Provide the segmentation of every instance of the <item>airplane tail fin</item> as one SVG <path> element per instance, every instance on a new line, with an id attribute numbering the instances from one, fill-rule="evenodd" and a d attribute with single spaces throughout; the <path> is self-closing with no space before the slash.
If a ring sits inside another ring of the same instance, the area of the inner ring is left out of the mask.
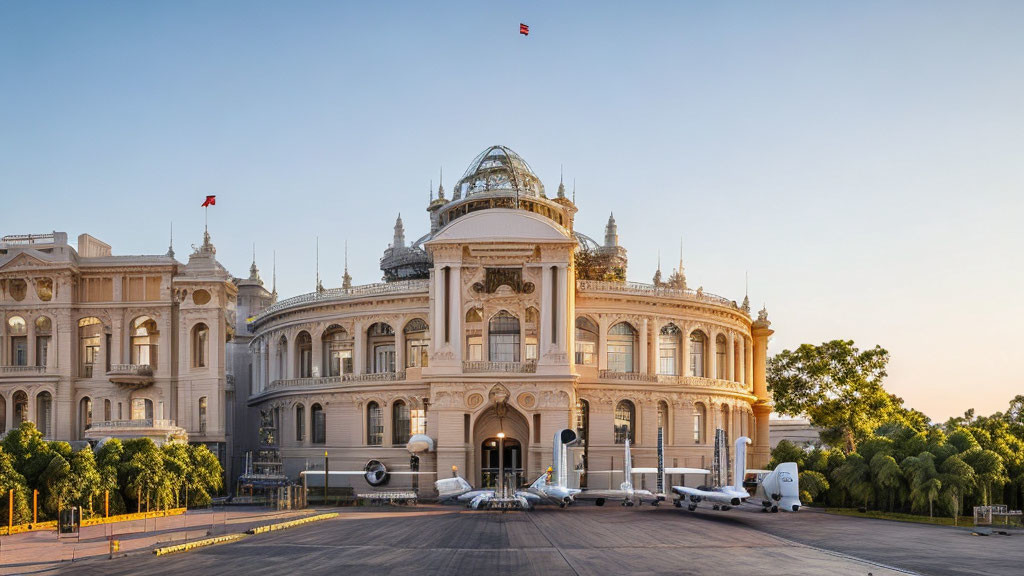
<path id="1" fill-rule="evenodd" d="M 797 464 L 793 462 L 786 462 L 780 464 L 762 480 L 761 487 L 764 494 L 763 498 L 768 499 L 780 509 L 788 511 L 797 511 L 802 505 L 799 499 L 799 473 Z"/>
<path id="2" fill-rule="evenodd" d="M 746 446 L 752 443 L 749 437 L 743 436 L 736 440 L 734 460 L 734 488 L 738 490 L 743 490 L 743 482 L 746 470 Z"/>
<path id="3" fill-rule="evenodd" d="M 575 431 L 571 429 L 563 429 L 556 432 L 553 440 L 552 481 L 560 487 L 568 487 L 568 476 L 569 470 L 567 446 L 577 441 L 577 435 Z"/>
<path id="4" fill-rule="evenodd" d="M 443 501 L 457 497 L 472 490 L 472 486 L 464 479 L 457 475 L 453 477 L 440 479 L 435 482 L 435 487 L 438 493 L 438 500 Z"/>

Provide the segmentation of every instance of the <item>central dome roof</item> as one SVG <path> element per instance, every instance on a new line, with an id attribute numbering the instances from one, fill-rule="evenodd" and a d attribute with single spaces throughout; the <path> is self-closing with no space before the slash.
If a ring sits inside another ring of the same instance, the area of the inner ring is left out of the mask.
<path id="1" fill-rule="evenodd" d="M 453 191 L 455 198 L 466 197 L 476 194 L 495 192 L 507 192 L 536 197 L 545 197 L 543 185 L 523 158 L 505 146 L 495 145 L 484 150 L 473 160 Z"/>

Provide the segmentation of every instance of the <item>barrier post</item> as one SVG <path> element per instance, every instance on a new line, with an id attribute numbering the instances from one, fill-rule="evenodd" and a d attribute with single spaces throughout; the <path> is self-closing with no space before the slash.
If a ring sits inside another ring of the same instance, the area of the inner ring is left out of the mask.
<path id="1" fill-rule="evenodd" d="M 328 453 L 325 449 L 324 456 L 325 454 L 325 466 L 324 489 L 324 505 L 326 506 L 328 502 L 328 495 L 329 473 L 329 464 Z"/>
<path id="2" fill-rule="evenodd" d="M 12 531 L 13 523 L 13 495 L 14 491 L 13 488 L 9 490 L 9 514 L 8 535 L 11 535 Z"/>
<path id="3" fill-rule="evenodd" d="M 37 504 L 38 490 L 34 488 L 33 493 L 33 524 L 37 523 Z"/>
<path id="4" fill-rule="evenodd" d="M 109 517 L 109 490 L 105 490 L 105 511 L 104 516 L 105 518 Z"/>

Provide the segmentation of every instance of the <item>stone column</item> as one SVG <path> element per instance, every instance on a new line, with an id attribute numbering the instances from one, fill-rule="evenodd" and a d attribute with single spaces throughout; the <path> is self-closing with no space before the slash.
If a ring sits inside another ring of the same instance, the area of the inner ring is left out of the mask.
<path id="1" fill-rule="evenodd" d="M 461 324 L 463 320 L 461 301 L 461 265 L 457 263 L 452 265 L 450 271 L 451 293 L 450 298 L 449 343 L 455 356 L 456 365 L 460 366 L 463 359 L 463 345 L 464 339 L 461 328 Z M 443 324 L 439 333 L 443 340 Z"/>
<path id="2" fill-rule="evenodd" d="M 682 357 L 681 359 L 682 365 L 679 373 L 684 376 L 691 376 L 693 375 L 690 368 L 691 361 L 690 360 L 690 328 L 688 327 L 682 330 L 681 343 L 682 353 Z"/>
<path id="3" fill-rule="evenodd" d="M 609 327 L 607 317 L 599 314 L 598 318 L 598 370 L 607 370 L 608 358 L 607 354 L 608 338 L 608 331 Z"/>
<path id="4" fill-rule="evenodd" d="M 745 342 L 745 385 L 750 389 L 754 381 L 754 350 L 750 343 Z"/>
<path id="5" fill-rule="evenodd" d="M 366 374 L 366 360 L 367 334 L 361 323 L 356 323 L 353 327 L 354 346 L 353 355 L 353 370 L 355 374 Z"/>
<path id="6" fill-rule="evenodd" d="M 717 379 L 717 336 L 713 333 L 709 335 L 708 342 L 708 354 L 709 358 L 708 361 L 709 371 L 706 376 L 713 379 Z"/>
<path id="7" fill-rule="evenodd" d="M 325 367 L 323 364 L 323 343 L 322 338 L 323 334 L 323 330 L 319 330 L 317 334 L 311 334 L 312 342 L 312 349 L 311 372 L 312 377 L 317 378 L 325 376 Z"/>
<path id="8" fill-rule="evenodd" d="M 570 350 L 566 346 L 569 340 L 568 333 L 568 325 L 566 315 L 568 307 L 569 279 L 567 273 L 568 269 L 566 264 L 559 264 L 557 268 L 558 285 L 557 304 L 557 308 L 554 312 L 556 316 L 556 327 L 557 325 L 556 337 L 557 351 L 566 355 L 567 363 L 571 363 L 571 359 L 569 359 Z"/>
<path id="9" fill-rule="evenodd" d="M 127 347 L 130 351 L 130 319 L 126 323 L 121 316 L 125 315 L 122 310 L 111 314 L 111 364 L 126 364 L 131 362 L 131 357 L 130 353 L 126 356 L 124 352 Z M 164 365 L 157 358 L 158 366 Z"/>
<path id="10" fill-rule="evenodd" d="M 405 366 L 406 360 L 405 356 L 406 346 L 406 339 L 403 325 L 395 328 L 395 346 L 396 350 L 395 361 L 395 369 L 396 373 L 405 370 Z"/>
<path id="11" fill-rule="evenodd" d="M 735 370 L 735 337 L 733 332 L 728 333 L 727 346 L 727 363 L 726 378 L 730 381 L 735 381 L 736 377 Z"/>
<path id="12" fill-rule="evenodd" d="M 10 393 L 12 394 L 5 396 L 6 403 L 5 401 L 5 422 L 6 430 L 11 430 L 13 426 L 14 411 L 13 398 L 13 392 Z"/>
<path id="13" fill-rule="evenodd" d="M 540 357 L 538 364 L 542 363 L 546 363 L 545 359 L 547 352 L 555 348 L 552 342 L 552 318 L 556 311 L 552 309 L 551 302 L 552 296 L 551 267 L 545 264 L 541 269 L 540 314 L 539 320 L 540 324 L 538 332 L 538 353 Z"/>
<path id="14" fill-rule="evenodd" d="M 639 367 L 638 372 L 642 374 L 649 374 L 649 367 L 647 362 L 648 356 L 648 343 L 649 339 L 648 334 L 648 318 L 642 318 L 639 328 Z"/>
<path id="15" fill-rule="evenodd" d="M 739 352 L 740 356 L 739 361 L 739 373 L 737 376 L 737 382 L 746 385 L 746 339 L 741 335 L 739 342 Z"/>
<path id="16" fill-rule="evenodd" d="M 27 359 L 27 366 L 35 366 L 36 360 L 36 331 L 34 318 L 30 317 L 26 317 L 27 331 L 26 343 Z"/>
<path id="17" fill-rule="evenodd" d="M 651 330 L 652 335 L 651 338 L 652 339 L 650 357 L 651 367 L 650 374 L 657 375 L 660 371 L 660 334 L 659 323 L 656 319 Z"/>

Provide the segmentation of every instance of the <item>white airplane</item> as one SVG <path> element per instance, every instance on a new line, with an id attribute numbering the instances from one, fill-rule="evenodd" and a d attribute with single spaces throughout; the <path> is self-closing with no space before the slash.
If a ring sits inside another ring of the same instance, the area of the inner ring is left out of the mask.
<path id="1" fill-rule="evenodd" d="M 629 440 L 626 439 L 623 471 L 624 480 L 620 485 L 619 489 L 592 489 L 585 490 L 576 495 L 576 500 L 592 500 L 598 506 L 603 506 L 607 500 L 620 500 L 623 506 L 641 505 L 647 501 L 655 506 L 666 498 L 663 493 L 655 493 L 645 489 L 636 489 L 633 484 L 632 475 L 649 474 L 658 474 L 661 487 L 665 486 L 665 474 L 709 474 L 709 470 L 692 468 L 663 467 L 663 442 L 659 429 L 658 448 L 658 461 L 660 465 L 656 468 L 642 467 L 632 468 L 632 463 Z M 613 473 L 619 471 L 592 471 L 587 474 L 595 474 Z"/>
<path id="2" fill-rule="evenodd" d="M 748 499 L 750 495 L 743 486 L 743 479 L 745 475 L 746 445 L 751 443 L 750 439 L 744 436 L 737 439 L 735 445 L 734 486 L 711 487 L 703 486 L 696 488 L 681 486 L 673 486 L 671 490 L 680 496 L 675 502 L 676 507 L 681 507 L 683 501 L 689 500 L 688 510 L 695 511 L 700 501 L 707 501 L 712 503 L 714 509 L 728 510 L 732 507 L 738 506 Z"/>
<path id="3" fill-rule="evenodd" d="M 502 509 L 529 509 L 538 504 L 546 503 L 557 504 L 562 507 L 572 504 L 575 496 L 581 490 L 567 487 L 568 466 L 567 461 L 567 446 L 577 440 L 574 430 L 564 429 L 555 433 L 553 445 L 553 464 L 525 490 L 517 490 L 503 494 L 494 489 L 480 489 L 474 490 L 468 482 L 458 474 L 457 467 L 453 467 L 454 476 L 450 478 L 440 479 L 435 482 L 439 502 L 461 502 L 473 509 L 497 508 Z"/>
<path id="4" fill-rule="evenodd" d="M 759 500 L 763 511 L 777 512 L 780 510 L 796 512 L 802 505 L 799 499 L 799 476 L 797 464 L 793 462 L 786 462 L 780 464 L 763 478 L 758 484 L 754 498 Z"/>

